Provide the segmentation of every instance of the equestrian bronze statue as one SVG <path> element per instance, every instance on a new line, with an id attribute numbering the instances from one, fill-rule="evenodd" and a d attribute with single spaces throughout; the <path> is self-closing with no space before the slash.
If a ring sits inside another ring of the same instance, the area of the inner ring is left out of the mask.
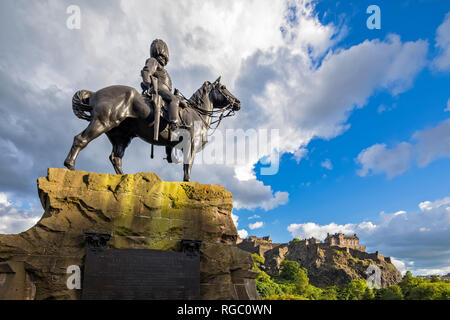
<path id="1" fill-rule="evenodd" d="M 79 118 L 90 122 L 87 128 L 75 137 L 73 144 L 64 164 L 69 170 L 75 170 L 75 162 L 78 155 L 90 142 L 105 132 L 113 146 L 110 160 L 117 174 L 123 174 L 122 165 L 122 160 L 125 150 L 133 138 L 138 137 L 152 145 L 165 146 L 168 162 L 172 163 L 173 148 L 180 148 L 184 155 L 184 181 L 190 181 L 190 175 L 195 154 L 203 149 L 207 141 L 208 131 L 215 123 L 217 127 L 223 118 L 234 115 L 234 112 L 240 110 L 241 104 L 220 82 L 220 77 L 213 83 L 207 81 L 187 100 L 176 89 L 172 94 L 172 82 L 164 67 L 169 59 L 167 45 L 161 40 L 157 39 L 152 43 L 150 52 L 151 58 L 147 60 L 146 64 L 141 73 L 143 79 L 142 86 L 142 94 L 132 87 L 116 85 L 108 87 L 95 92 L 84 90 L 77 91 L 72 100 L 73 113 Z"/>

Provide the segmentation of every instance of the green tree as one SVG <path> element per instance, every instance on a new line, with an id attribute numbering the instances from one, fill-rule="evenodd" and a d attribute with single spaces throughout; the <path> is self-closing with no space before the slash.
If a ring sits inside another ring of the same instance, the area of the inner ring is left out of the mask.
<path id="1" fill-rule="evenodd" d="M 424 283 L 424 279 L 418 277 L 414 277 L 410 271 L 407 271 L 405 275 L 402 279 L 398 285 L 399 285 L 402 291 L 403 295 L 405 299 L 409 299 L 409 296 L 412 290 L 421 284 Z"/>
<path id="2" fill-rule="evenodd" d="M 256 287 L 257 290 L 261 298 L 265 298 L 269 296 L 277 295 L 281 295 L 284 293 L 283 292 L 280 287 L 277 283 L 273 281 L 269 275 L 263 271 L 259 271 L 259 276 L 255 279 Z"/>
<path id="3" fill-rule="evenodd" d="M 377 290 L 376 298 L 380 300 L 402 300 L 404 297 L 400 286 L 398 285 L 393 285 L 388 287 Z"/>
<path id="4" fill-rule="evenodd" d="M 278 283 L 278 284 L 280 288 L 284 294 L 289 294 L 291 295 L 296 294 L 296 287 L 295 283 L 289 282 L 281 282 L 283 283 Z"/>
<path id="5" fill-rule="evenodd" d="M 321 298 L 323 294 L 323 290 L 319 288 L 312 285 L 309 285 L 308 289 L 307 293 L 308 292 L 306 296 L 310 299 L 313 300 L 317 300 L 321 299 Z"/>
<path id="6" fill-rule="evenodd" d="M 336 286 L 331 286 L 329 287 L 328 287 L 324 290 L 323 291 L 321 297 L 320 295 L 320 300 L 338 300 L 338 299 L 340 288 Z"/>
<path id="7" fill-rule="evenodd" d="M 433 283 L 436 283 L 441 281 L 439 277 L 435 275 L 433 275 L 431 279 L 432 284 Z"/>
<path id="8" fill-rule="evenodd" d="M 375 299 L 375 295 L 374 290 L 367 288 L 362 298 L 364 300 L 371 300 Z"/>
<path id="9" fill-rule="evenodd" d="M 300 267 L 297 261 L 290 261 L 285 259 L 281 264 L 281 268 L 280 277 L 283 279 L 290 281 L 295 281 L 296 274 L 297 275 L 300 271 Z"/>
<path id="10" fill-rule="evenodd" d="M 344 298 L 344 300 L 359 300 L 363 299 L 364 295 L 366 292 L 367 288 L 367 284 L 365 280 L 361 279 L 356 279 L 354 280 L 353 280 L 344 287 L 342 293 L 339 297 Z"/>
<path id="11" fill-rule="evenodd" d="M 254 265 L 253 269 L 257 271 L 259 271 L 261 267 L 265 262 L 265 261 L 264 257 L 261 256 L 256 253 L 253 253 L 252 256 L 252 260 L 253 258 Z"/>
<path id="12" fill-rule="evenodd" d="M 310 292 L 310 288 L 309 279 L 307 275 L 307 270 L 304 268 L 298 268 L 298 271 L 293 275 L 296 289 L 296 292 L 300 295 L 307 296 Z"/>
<path id="13" fill-rule="evenodd" d="M 431 283 L 433 282 L 427 283 L 422 283 L 412 288 L 409 293 L 408 299 L 413 300 L 450 300 L 450 283 L 443 282 L 442 282 Z"/>

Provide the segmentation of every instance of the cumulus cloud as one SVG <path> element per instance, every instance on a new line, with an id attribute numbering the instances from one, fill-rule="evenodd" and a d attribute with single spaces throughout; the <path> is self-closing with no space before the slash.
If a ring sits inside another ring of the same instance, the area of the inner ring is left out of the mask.
<path id="1" fill-rule="evenodd" d="M 437 70 L 442 71 L 450 71 L 450 12 L 447 13 L 443 22 L 438 28 L 436 33 L 435 46 L 439 53 L 437 57 L 433 60 L 433 65 Z"/>
<path id="2" fill-rule="evenodd" d="M 450 157 L 450 119 L 447 119 L 436 126 L 419 131 L 413 134 L 410 142 L 402 142 L 389 149 L 386 144 L 376 144 L 366 149 L 362 150 L 355 160 L 362 167 L 356 172 L 363 177 L 372 174 L 386 173 L 387 177 L 390 178 L 403 173 L 410 168 L 413 163 L 420 167 L 424 167 L 437 159 Z"/>
<path id="3" fill-rule="evenodd" d="M 297 224 L 293 223 L 288 226 L 287 230 L 296 238 L 305 239 L 313 237 L 320 240 L 324 240 L 328 233 L 332 234 L 336 233 L 353 234 L 358 230 L 371 230 L 377 227 L 370 222 L 364 222 L 358 225 L 352 224 L 339 225 L 335 223 L 331 223 L 327 225 L 319 225 L 312 222 L 307 222 L 309 223 Z"/>
<path id="4" fill-rule="evenodd" d="M 258 229 L 263 227 L 264 223 L 260 221 L 250 224 L 249 225 L 249 229 L 253 230 Z"/>
<path id="5" fill-rule="evenodd" d="M 238 234 L 238 236 L 242 239 L 247 238 L 248 234 L 248 232 L 244 229 L 240 229 L 242 230 L 237 230 Z M 238 221 L 239 217 L 236 215 L 232 213 L 232 217 L 233 223 L 234 223 L 236 228 L 237 228 L 239 224 Z"/>
<path id="6" fill-rule="evenodd" d="M 232 213 L 231 215 L 232 219 L 233 222 L 236 228 L 238 227 L 238 221 L 239 217 L 236 215 Z"/>
<path id="7" fill-rule="evenodd" d="M 440 158 L 446 158 L 450 157 L 450 119 L 447 119 L 435 127 L 425 129 L 417 132 L 413 135 L 412 139 L 416 141 L 417 164 L 421 167 L 425 167 L 431 162 Z"/>
<path id="8" fill-rule="evenodd" d="M 29 209 L 22 209 L 20 203 L 15 203 L 9 200 L 6 194 L 0 192 L 0 233 L 7 234 L 18 233 L 28 229 L 37 223 L 42 213 L 38 209 L 33 203 Z"/>
<path id="9" fill-rule="evenodd" d="M 271 186 L 266 186 L 260 181 L 254 179 L 246 181 L 242 181 L 235 179 L 230 185 L 230 189 L 233 193 L 233 204 L 235 209 L 249 209 L 262 208 L 267 211 L 281 205 L 286 204 L 289 200 L 289 193 L 278 191 L 273 193 Z M 219 180 L 217 183 L 221 183 Z"/>
<path id="10" fill-rule="evenodd" d="M 243 229 L 239 230 L 238 229 L 238 234 L 241 239 L 243 239 L 247 238 L 248 234 L 247 230 Z"/>
<path id="11" fill-rule="evenodd" d="M 405 264 L 407 269 L 417 274 L 423 274 L 427 269 L 430 274 L 443 273 L 447 270 L 450 259 L 450 240 L 448 236 L 450 227 L 450 196 L 432 201 L 424 201 L 419 204 L 419 212 L 409 213 L 403 210 L 392 213 L 381 212 L 379 218 L 376 222 L 367 221 L 360 223 L 351 223 L 340 225 L 333 223 L 326 225 L 319 225 L 311 222 L 298 224 L 294 223 L 289 225 L 287 229 L 293 237 L 304 238 L 314 237 L 323 240 L 327 233 L 341 232 L 347 234 L 357 233 L 362 244 L 367 246 L 369 252 L 377 250 L 385 255 L 392 256 L 401 263 Z"/>
<path id="12" fill-rule="evenodd" d="M 304 155 L 304 151 L 298 152 L 299 148 L 306 146 L 315 137 L 330 139 L 344 132 L 349 126 L 346 121 L 350 112 L 355 108 L 364 106 L 371 95 L 377 89 L 386 89 L 395 95 L 409 88 L 416 74 L 424 67 L 427 50 L 427 42 L 421 41 L 402 43 L 399 37 L 391 35 L 384 41 L 375 40 L 367 41 L 344 50 L 330 51 L 317 69 L 309 58 L 293 54 L 289 51 L 280 50 L 273 52 L 257 52 L 247 60 L 237 81 L 237 86 L 246 90 L 242 94 L 247 109 L 238 116 L 248 123 L 261 124 L 280 129 L 278 148 L 280 152 L 297 153 L 297 159 Z M 256 85 L 251 75 L 255 73 L 272 76 L 272 81 L 266 80 Z M 341 79 L 337 83 L 331 79 Z"/>
<path id="13" fill-rule="evenodd" d="M 362 168 L 356 172 L 363 177 L 369 174 L 377 174 L 385 172 L 389 179 L 404 172 L 410 167 L 412 146 L 408 143 L 399 143 L 396 147 L 391 149 L 387 148 L 386 144 L 376 144 L 368 148 L 361 151 L 356 160 L 356 162 L 362 166 Z"/>
<path id="14" fill-rule="evenodd" d="M 308 150 L 305 148 L 300 148 L 293 153 L 293 157 L 297 163 L 300 163 L 301 160 L 307 156 Z"/>
<path id="15" fill-rule="evenodd" d="M 391 257 L 391 261 L 394 266 L 400 271 L 402 275 L 404 275 L 408 269 L 407 270 L 406 263 L 404 261 L 397 259 L 393 257 Z"/>

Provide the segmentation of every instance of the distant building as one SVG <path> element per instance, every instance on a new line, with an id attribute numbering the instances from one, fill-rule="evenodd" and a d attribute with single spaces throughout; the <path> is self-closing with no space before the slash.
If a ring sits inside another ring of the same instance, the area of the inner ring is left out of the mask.
<path id="1" fill-rule="evenodd" d="M 238 247 L 246 251 L 259 254 L 260 256 L 264 256 L 266 252 L 278 248 L 278 250 L 283 250 L 291 245 L 298 248 L 302 247 L 307 248 L 319 248 L 323 249 L 332 248 L 343 250 L 355 257 L 362 259 L 371 259 L 375 261 L 384 261 L 391 263 L 391 257 L 385 257 L 377 251 L 374 253 L 366 253 L 366 246 L 364 246 L 359 244 L 359 239 L 356 234 L 352 235 L 347 235 L 340 233 L 330 234 L 328 233 L 326 238 L 323 242 L 313 237 L 306 239 L 297 239 L 296 241 L 292 241 L 288 243 L 272 243 L 270 236 L 259 238 L 255 236 L 251 236 L 245 239 L 238 239 L 237 244 Z"/>
<path id="2" fill-rule="evenodd" d="M 324 241 L 324 243 L 330 246 L 335 246 L 347 248 L 366 252 L 366 247 L 359 244 L 359 239 L 356 234 L 352 235 L 345 235 L 341 233 L 336 233 L 332 235 L 328 233 L 326 238 Z"/>
<path id="3" fill-rule="evenodd" d="M 238 247 L 246 251 L 259 254 L 259 255 L 264 256 L 264 253 L 277 247 L 283 244 L 272 243 L 271 237 L 270 236 L 266 236 L 261 238 L 259 238 L 255 236 L 251 236 L 247 238 L 237 242 Z"/>

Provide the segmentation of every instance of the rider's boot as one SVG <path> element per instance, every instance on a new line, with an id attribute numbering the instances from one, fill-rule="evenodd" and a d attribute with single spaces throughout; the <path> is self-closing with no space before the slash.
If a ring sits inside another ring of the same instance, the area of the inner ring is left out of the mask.
<path id="1" fill-rule="evenodd" d="M 177 117 L 178 109 L 178 101 L 172 101 L 169 106 L 169 129 L 173 132 L 177 130 L 178 126 L 178 115 Z"/>

